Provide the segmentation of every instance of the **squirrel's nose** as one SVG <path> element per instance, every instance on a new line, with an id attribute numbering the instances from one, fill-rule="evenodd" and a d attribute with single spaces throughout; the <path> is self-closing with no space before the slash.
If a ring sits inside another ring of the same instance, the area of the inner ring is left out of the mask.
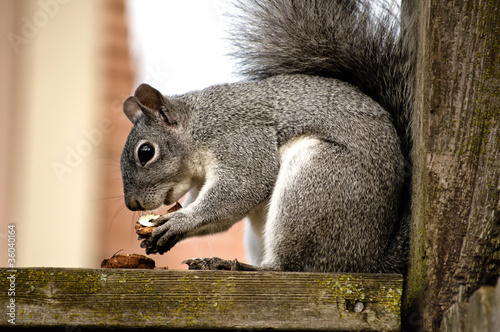
<path id="1" fill-rule="evenodd" d="M 133 211 L 143 211 L 144 209 L 139 200 L 133 197 L 125 197 L 125 203 L 128 209 L 132 210 Z"/>

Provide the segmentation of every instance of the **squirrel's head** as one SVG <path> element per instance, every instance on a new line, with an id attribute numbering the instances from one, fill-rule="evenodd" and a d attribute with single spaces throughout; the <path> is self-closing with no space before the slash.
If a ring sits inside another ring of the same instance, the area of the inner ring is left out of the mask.
<path id="1" fill-rule="evenodd" d="M 134 96 L 129 97 L 124 103 L 123 108 L 125 114 L 134 126 L 128 137 L 121 159 L 121 166 L 125 200 L 126 206 L 132 210 L 153 210 L 164 204 L 172 204 L 182 197 L 190 188 L 190 184 L 188 170 L 185 166 L 189 145 L 187 141 L 186 128 L 188 124 L 188 113 L 181 102 L 165 97 L 157 90 L 146 84 L 142 84 L 136 90 Z"/>

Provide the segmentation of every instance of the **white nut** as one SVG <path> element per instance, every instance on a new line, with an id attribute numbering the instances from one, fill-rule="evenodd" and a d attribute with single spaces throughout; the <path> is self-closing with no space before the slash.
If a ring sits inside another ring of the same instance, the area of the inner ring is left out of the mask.
<path id="1" fill-rule="evenodd" d="M 156 226 L 156 223 L 151 222 L 151 221 L 156 219 L 160 216 L 158 215 L 157 215 L 149 213 L 142 216 L 138 219 L 138 222 L 143 226 L 147 227 L 151 227 Z"/>

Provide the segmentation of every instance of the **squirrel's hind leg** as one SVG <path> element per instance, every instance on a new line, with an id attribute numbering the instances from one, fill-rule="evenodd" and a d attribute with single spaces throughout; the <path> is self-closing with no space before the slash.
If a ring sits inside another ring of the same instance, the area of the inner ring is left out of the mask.
<path id="1" fill-rule="evenodd" d="M 210 258 L 199 258 L 189 259 L 182 262 L 183 264 L 187 264 L 189 270 L 219 270 L 242 271 L 258 271 L 263 269 L 257 266 L 241 263 L 236 259 L 232 260 L 227 260 L 216 257 L 212 257 Z"/>
<path id="2" fill-rule="evenodd" d="M 376 233 L 380 217 L 370 205 L 374 201 L 369 190 L 374 185 L 368 169 L 364 167 L 359 157 L 347 148 L 336 143 L 315 138 L 303 136 L 290 142 L 280 149 L 281 161 L 278 178 L 270 200 L 269 211 L 264 233 L 265 255 L 262 265 L 265 269 L 312 272 L 332 272 L 363 271 L 370 268 L 369 264 L 372 259 L 376 259 L 378 252 L 371 252 L 373 247 L 379 245 L 377 241 L 386 241 Z"/>
<path id="3" fill-rule="evenodd" d="M 324 144 L 331 145 L 313 137 L 302 136 L 286 144 L 280 148 L 280 171 L 270 200 L 267 218 L 264 228 L 264 259 L 261 265 L 266 269 L 293 271 L 304 271 L 303 248 L 306 242 L 313 240 L 314 234 L 304 228 L 304 219 L 313 219 L 319 217 L 313 214 L 314 210 L 309 212 L 309 207 L 313 206 L 316 200 L 315 193 L 319 189 L 315 184 L 314 173 L 318 172 L 318 167 L 323 168 L 322 163 L 316 164 L 318 155 L 323 154 Z M 330 155 L 323 158 L 331 158 Z"/>
<path id="4" fill-rule="evenodd" d="M 275 187 L 270 200 L 268 217 L 265 225 L 264 234 L 265 255 L 261 266 L 265 269 L 312 272 L 375 272 L 383 270 L 384 248 L 388 247 L 393 229 L 392 224 L 397 216 L 397 208 L 389 209 L 394 200 L 395 189 L 389 185 L 394 182 L 390 168 L 381 167 L 363 157 L 359 152 L 332 142 L 311 137 L 301 137 L 280 148 L 281 160 L 280 169 Z"/>

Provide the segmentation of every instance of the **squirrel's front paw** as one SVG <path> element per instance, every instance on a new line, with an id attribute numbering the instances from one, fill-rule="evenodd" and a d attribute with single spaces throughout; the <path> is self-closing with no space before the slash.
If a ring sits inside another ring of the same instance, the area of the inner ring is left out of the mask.
<path id="1" fill-rule="evenodd" d="M 183 213 L 173 213 L 171 214 L 161 216 L 154 222 L 161 225 L 155 228 L 150 237 L 141 243 L 141 248 L 146 248 L 146 254 L 150 254 L 157 253 L 162 254 L 170 250 L 178 242 L 182 239 L 187 232 L 186 225 L 188 225 L 187 218 Z"/>

